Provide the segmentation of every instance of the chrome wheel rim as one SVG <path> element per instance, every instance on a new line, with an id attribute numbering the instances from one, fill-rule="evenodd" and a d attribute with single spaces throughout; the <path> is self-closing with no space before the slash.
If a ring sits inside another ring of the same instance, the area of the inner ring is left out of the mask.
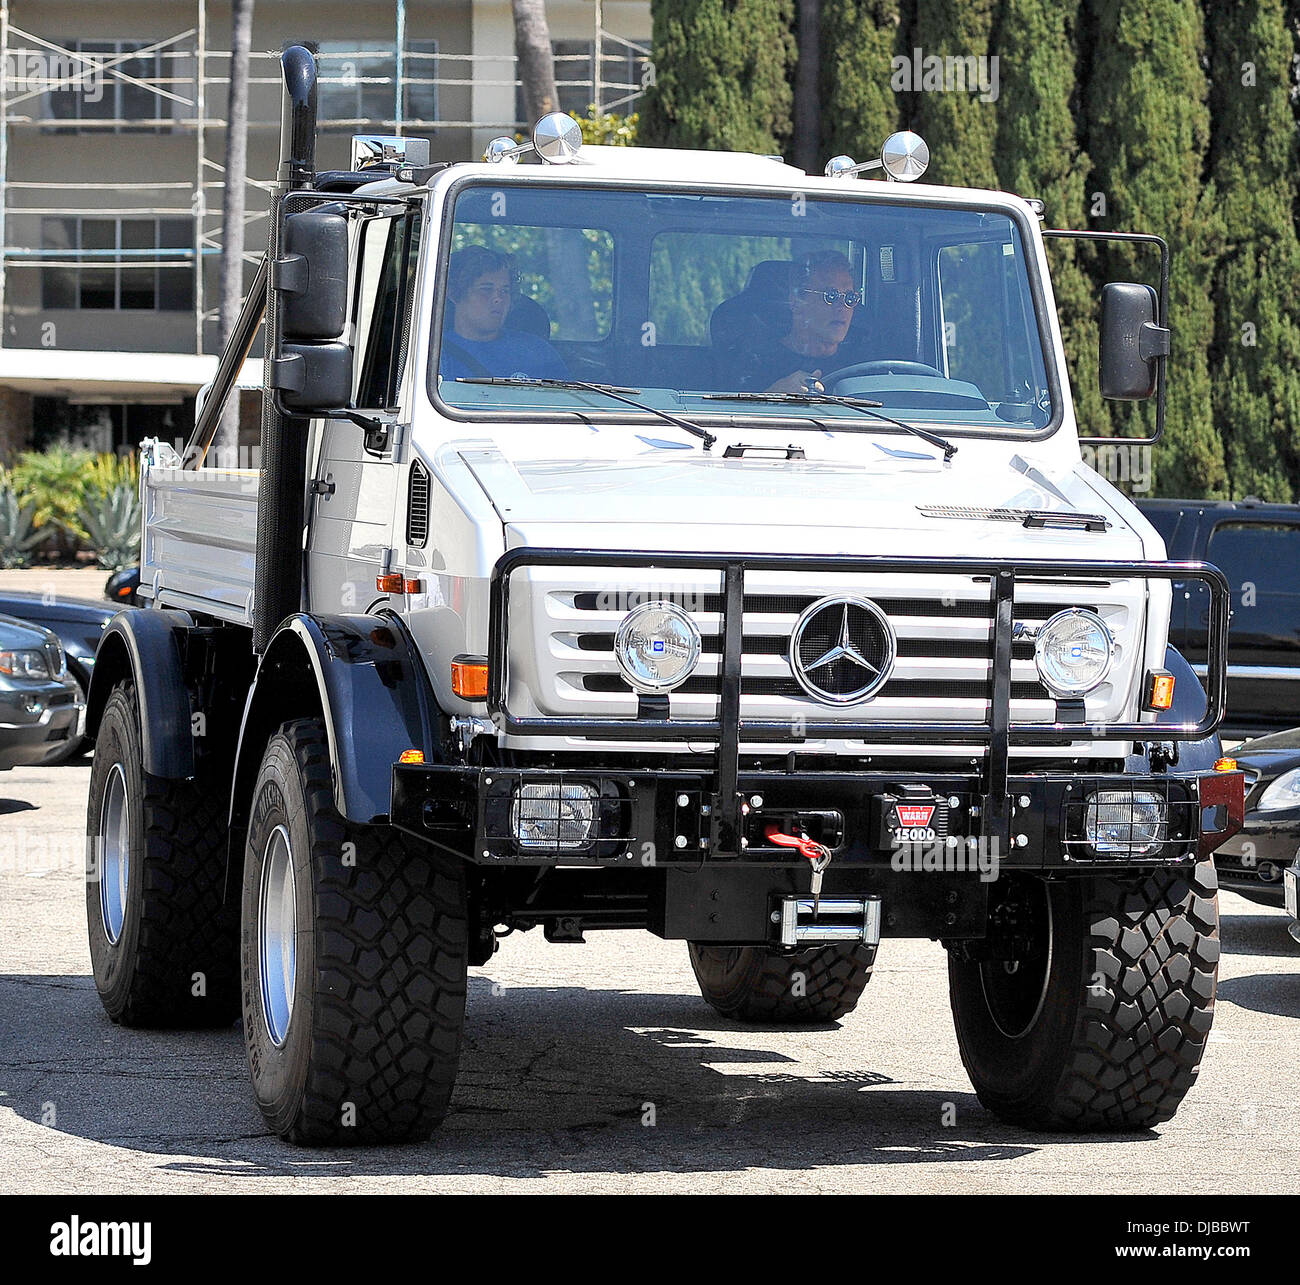
<path id="1" fill-rule="evenodd" d="M 295 884 L 289 835 L 285 825 L 277 825 L 268 838 L 263 857 L 258 920 L 259 966 L 263 1013 L 268 1035 L 277 1048 L 284 1042 L 292 1015 L 294 1001 L 296 957 L 296 913 Z"/>
<path id="2" fill-rule="evenodd" d="M 101 917 L 106 937 L 110 944 L 116 945 L 122 934 L 126 913 L 130 860 L 129 848 L 130 830 L 126 783 L 122 765 L 116 762 L 110 770 L 103 797 L 99 827 L 99 874 Z"/>

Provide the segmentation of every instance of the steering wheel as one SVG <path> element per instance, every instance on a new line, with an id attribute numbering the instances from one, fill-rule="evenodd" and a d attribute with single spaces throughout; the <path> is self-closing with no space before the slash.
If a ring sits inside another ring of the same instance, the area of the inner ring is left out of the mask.
<path id="1" fill-rule="evenodd" d="M 828 386 L 848 378 L 855 377 L 892 374 L 908 374 L 939 378 L 944 378 L 943 373 L 935 367 L 918 361 L 901 359 L 887 359 L 858 362 L 830 372 L 822 377 L 822 382 Z"/>

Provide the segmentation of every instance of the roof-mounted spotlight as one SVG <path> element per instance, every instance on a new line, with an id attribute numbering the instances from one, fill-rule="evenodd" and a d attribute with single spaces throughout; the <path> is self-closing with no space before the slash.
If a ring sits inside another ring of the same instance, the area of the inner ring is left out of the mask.
<path id="1" fill-rule="evenodd" d="M 560 112 L 544 115 L 533 128 L 531 142 L 516 144 L 512 138 L 503 136 L 491 140 L 484 152 L 484 162 L 515 164 L 521 155 L 535 152 L 543 162 L 550 164 L 568 164 L 576 158 L 582 145 L 581 126 L 572 116 Z"/>
<path id="2" fill-rule="evenodd" d="M 911 182 L 920 178 L 926 171 L 929 161 L 929 148 L 920 136 L 910 131 L 901 131 L 889 136 L 882 146 L 880 158 L 857 164 L 850 156 L 840 155 L 832 158 L 825 167 L 826 176 L 835 178 L 852 176 L 870 170 L 883 168 L 889 181 Z"/>

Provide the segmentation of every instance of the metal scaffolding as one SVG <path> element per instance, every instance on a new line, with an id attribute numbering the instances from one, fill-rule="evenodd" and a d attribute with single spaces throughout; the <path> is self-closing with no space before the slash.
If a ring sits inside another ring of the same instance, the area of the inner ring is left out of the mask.
<path id="1" fill-rule="evenodd" d="M 220 200 L 208 195 L 224 187 L 224 166 L 208 152 L 207 130 L 224 130 L 229 77 L 229 49 L 211 47 L 204 0 L 196 0 L 195 24 L 143 46 L 110 52 L 89 52 L 13 25 L 11 0 L 0 0 L 0 320 L 7 318 L 11 271 L 21 268 L 107 266 L 122 271 L 191 265 L 194 294 L 194 352 L 204 352 L 204 328 L 217 314 L 205 299 L 204 260 L 221 253 Z M 488 87 L 511 91 L 519 86 L 511 56 L 411 49 L 407 40 L 406 0 L 396 0 L 391 75 L 358 74 L 357 67 L 376 57 L 375 48 L 321 52 L 321 86 L 392 86 L 392 116 L 388 119 L 330 117 L 331 127 L 386 130 L 485 129 L 513 133 L 520 121 L 402 118 L 411 91 Z M 29 181 L 10 179 L 10 135 L 15 128 L 74 128 L 78 132 L 156 129 L 194 134 L 194 179 L 170 182 L 53 180 Z M 194 228 L 189 244 L 144 250 L 64 248 L 12 243 L 15 221 L 44 215 L 188 219 Z M 595 0 L 595 54 L 557 55 L 557 83 L 560 88 L 590 88 L 589 100 L 600 112 L 628 111 L 644 88 L 641 84 L 604 78 L 604 63 L 612 58 L 648 60 L 648 49 L 604 29 L 601 0 Z M 126 88 L 149 97 L 154 115 L 107 113 L 66 120 L 45 110 L 50 95 L 92 84 L 116 96 Z M 254 50 L 250 68 L 250 130 L 276 126 L 280 82 L 277 53 Z M 119 198 L 113 205 L 93 206 L 78 200 L 78 193 L 112 192 Z M 49 191 L 48 204 L 12 204 L 13 194 Z M 264 201 L 251 202 L 246 225 L 265 219 Z M 259 117 L 252 108 L 260 86 L 272 112 Z M 153 74 L 135 75 L 128 67 L 145 59 L 153 63 Z M 248 185 L 264 194 L 274 183 L 249 178 Z M 246 250 L 245 262 L 256 262 L 260 254 Z M 0 347 L 6 346 L 5 326 L 0 325 Z"/>

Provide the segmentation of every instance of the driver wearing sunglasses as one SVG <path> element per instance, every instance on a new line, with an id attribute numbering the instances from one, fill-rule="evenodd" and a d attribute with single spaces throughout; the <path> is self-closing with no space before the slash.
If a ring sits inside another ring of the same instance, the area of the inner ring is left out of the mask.
<path id="1" fill-rule="evenodd" d="M 754 351 L 739 385 L 744 390 L 782 392 L 822 391 L 821 374 L 845 364 L 845 359 L 835 360 L 847 336 L 857 308 L 864 300 L 855 283 L 848 258 L 836 250 L 810 253 L 794 264 L 790 297 L 791 326 L 783 337 Z"/>

